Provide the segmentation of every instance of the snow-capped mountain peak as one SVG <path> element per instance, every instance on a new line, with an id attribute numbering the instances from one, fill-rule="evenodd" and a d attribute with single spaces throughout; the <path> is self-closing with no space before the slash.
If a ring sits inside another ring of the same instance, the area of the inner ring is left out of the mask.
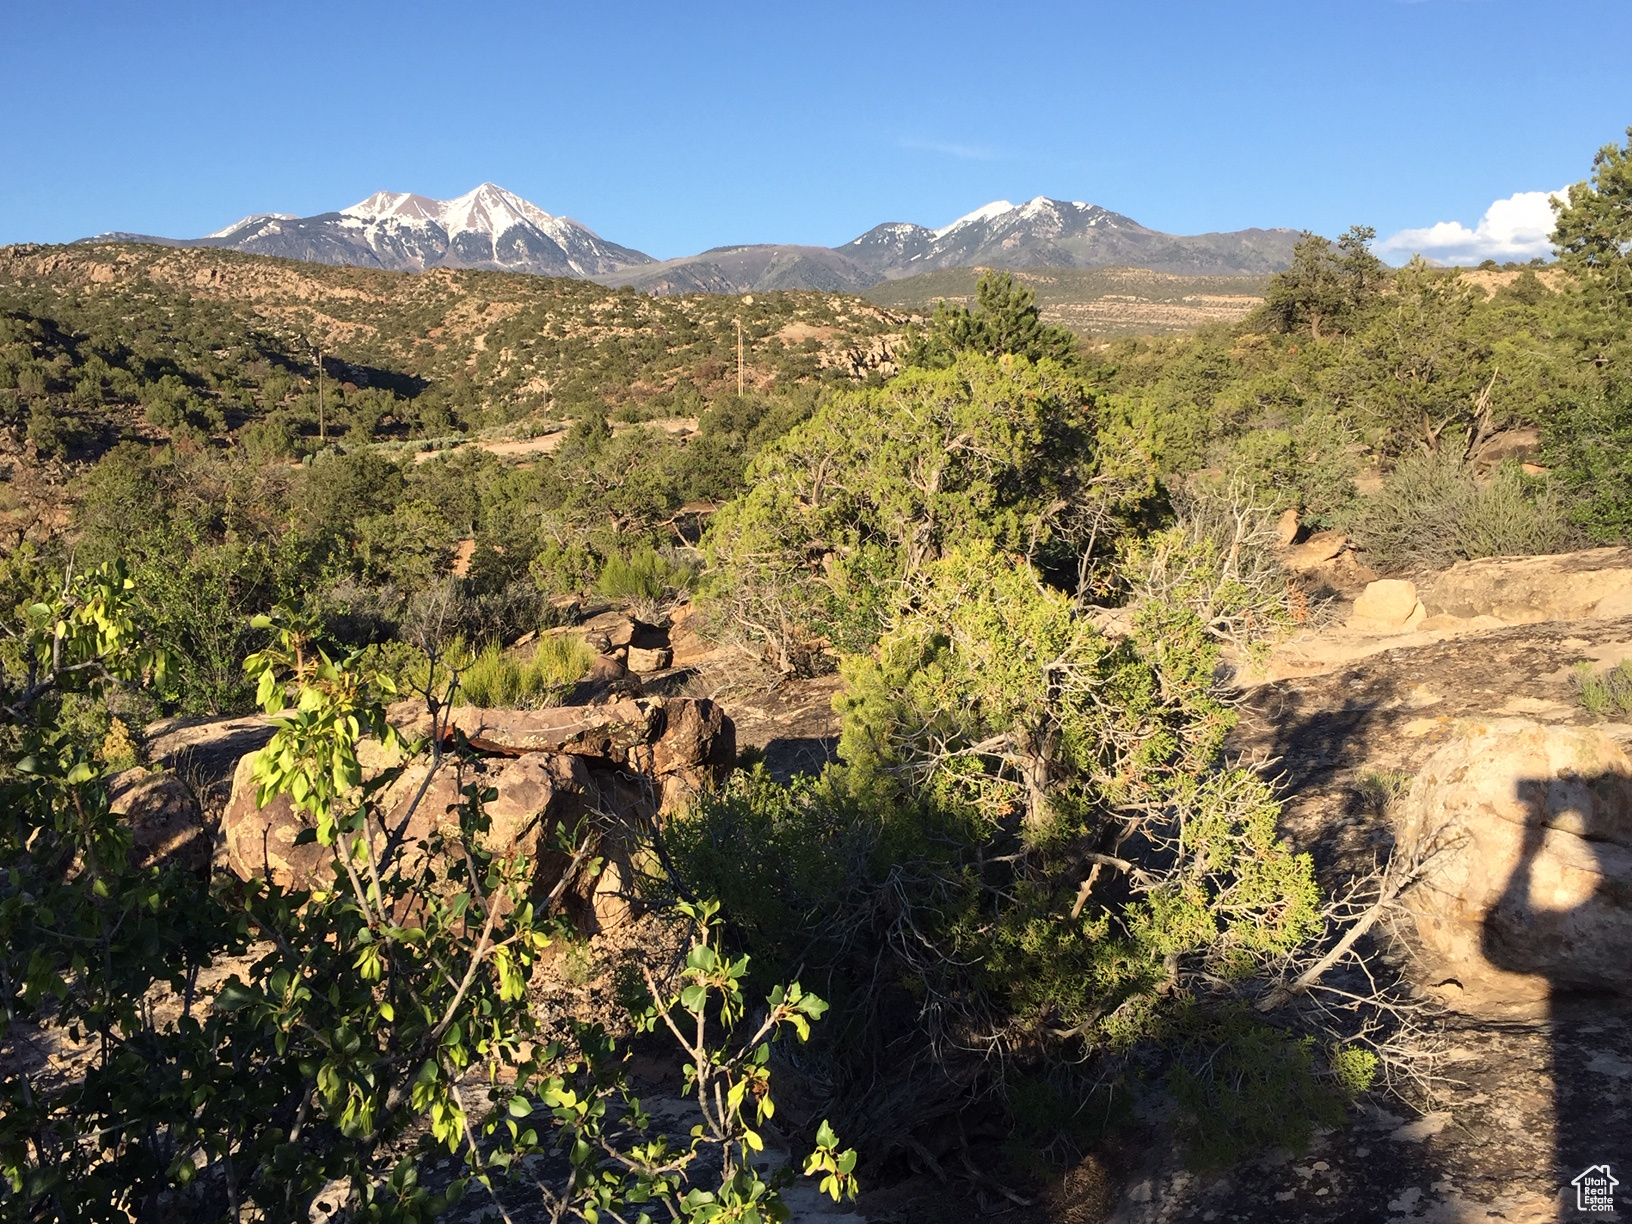
<path id="1" fill-rule="evenodd" d="M 435 267 L 470 267 L 584 277 L 651 262 L 648 256 L 602 240 L 593 231 L 568 218 L 555 216 L 489 181 L 454 199 L 442 200 L 407 192 L 380 191 L 338 212 L 303 218 L 270 215 L 248 219 L 199 241 L 263 253 L 337 263 L 421 271 Z"/>
<path id="2" fill-rule="evenodd" d="M 1196 274 L 1266 274 L 1285 267 L 1298 234 L 1290 230 L 1255 230 L 1185 237 L 1160 233 L 1097 205 L 1038 196 L 1018 205 L 997 199 L 937 229 L 901 221 L 883 222 L 835 250 L 790 246 L 721 246 L 688 259 L 657 262 L 640 252 L 611 243 L 569 217 L 552 214 L 490 181 L 446 201 L 409 192 L 380 191 L 346 208 L 305 217 L 273 213 L 255 214 L 203 238 L 173 239 L 122 232 L 103 234 L 89 241 L 125 241 L 226 249 L 298 260 L 390 270 L 479 269 L 574 277 L 650 288 L 656 292 L 732 292 L 803 288 L 844 291 L 924 272 L 968 268 L 1085 268 L 1127 265 Z"/>
<path id="3" fill-rule="evenodd" d="M 949 224 L 931 232 L 937 240 L 965 225 L 989 220 L 1014 210 L 1016 206 L 1005 200 L 997 200 L 982 206 L 958 218 Z"/>
<path id="4" fill-rule="evenodd" d="M 496 238 L 517 225 L 531 225 L 549 232 L 567 219 L 554 217 L 530 202 L 489 181 L 451 200 L 439 200 L 411 193 L 381 191 L 342 211 L 341 215 L 367 223 L 389 220 L 436 223 L 452 238 L 464 233 L 474 233 Z"/>
<path id="5" fill-rule="evenodd" d="M 224 228 L 205 236 L 211 239 L 222 238 L 253 227 L 259 227 L 267 222 L 293 219 L 294 214 L 274 213 L 251 214 Z"/>
<path id="6" fill-rule="evenodd" d="M 531 224 L 547 231 L 557 223 L 557 218 L 525 200 L 491 183 L 484 183 L 464 195 L 443 203 L 441 219 L 451 236 L 463 232 L 483 233 L 498 236 L 516 225 Z"/>
<path id="7" fill-rule="evenodd" d="M 399 218 L 412 221 L 439 221 L 442 202 L 412 193 L 381 191 L 354 205 L 340 211 L 340 215 L 365 221 Z"/>

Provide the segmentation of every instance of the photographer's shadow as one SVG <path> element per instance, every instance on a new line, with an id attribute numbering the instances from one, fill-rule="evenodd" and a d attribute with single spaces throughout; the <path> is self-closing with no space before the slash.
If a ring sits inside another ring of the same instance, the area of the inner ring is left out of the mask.
<path id="1" fill-rule="evenodd" d="M 1632 777 L 1614 770 L 1578 776 L 1565 769 L 1550 777 L 1519 780 L 1516 797 L 1525 814 L 1517 857 L 1498 898 L 1485 910 L 1480 937 L 1484 961 L 1496 971 L 1487 987 L 1495 997 L 1507 992 L 1518 1015 L 1528 994 L 1536 1018 L 1544 1023 L 1551 1048 L 1554 1169 L 1566 1218 L 1577 1217 L 1576 1193 L 1586 1182 L 1608 1190 L 1622 1219 L 1632 1214 L 1632 1065 L 1626 1023 L 1632 1016 Z"/>

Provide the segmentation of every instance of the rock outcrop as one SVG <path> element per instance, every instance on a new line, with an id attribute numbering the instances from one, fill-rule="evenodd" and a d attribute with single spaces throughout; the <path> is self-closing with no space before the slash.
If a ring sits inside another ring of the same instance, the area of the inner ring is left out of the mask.
<path id="1" fill-rule="evenodd" d="M 152 772 L 137 767 L 116 775 L 109 783 L 110 812 L 122 817 L 132 834 L 131 864 L 141 869 L 173 864 L 193 872 L 206 872 L 211 862 L 212 840 L 197 799 L 185 783 L 172 772 Z"/>
<path id="2" fill-rule="evenodd" d="M 1311 595 L 1339 594 L 1349 598 L 1359 593 L 1364 586 L 1379 576 L 1362 563 L 1345 535 L 1334 531 L 1321 531 L 1311 535 L 1301 543 L 1283 545 L 1279 556 L 1283 565 Z"/>
<path id="3" fill-rule="evenodd" d="M 1611 547 L 1572 553 L 1525 557 L 1494 558 L 1458 563 L 1437 578 L 1423 599 L 1429 618 L 1443 617 L 1465 622 L 1486 616 L 1504 624 L 1526 624 L 1557 620 L 1604 619 L 1632 616 L 1632 548 Z"/>
<path id="4" fill-rule="evenodd" d="M 1349 624 L 1351 628 L 1376 633 L 1408 633 L 1422 623 L 1426 616 L 1425 608 L 1418 598 L 1415 584 L 1409 580 L 1381 579 L 1369 583 L 1355 601 Z"/>
<path id="5" fill-rule="evenodd" d="M 651 820 L 673 811 L 701 789 L 724 782 L 735 761 L 735 733 L 731 721 L 712 701 L 679 698 L 621 699 L 601 705 L 528 711 L 456 707 L 448 717 L 449 730 L 461 733 L 475 751 L 474 758 L 446 763 L 431 776 L 425 761 L 409 762 L 380 798 L 385 829 L 403 828 L 406 841 L 413 845 L 457 824 L 461 787 L 472 782 L 498 792 L 486 809 L 491 822 L 483 848 L 500 855 L 523 854 L 535 863 L 535 888 L 546 891 L 559 881 L 569 859 L 553 848 L 556 830 L 574 827 L 590 809 Z M 286 888 L 306 888 L 328 877 L 330 851 L 301 837 L 309 822 L 284 797 L 257 808 L 252 753 L 240 759 L 220 827 L 228 865 L 241 879 L 266 878 Z M 604 909 L 623 907 L 600 882 L 587 880 L 573 886 L 604 923 Z M 392 710 L 393 721 L 410 736 L 429 733 L 429 717 L 405 704 Z M 617 847 L 607 847 L 602 854 L 610 869 L 629 877 Z"/>
<path id="6" fill-rule="evenodd" d="M 1543 725 L 1518 718 L 1471 723 L 1427 759 L 1399 811 L 1398 846 L 1429 853 L 1425 878 L 1404 896 L 1415 923 L 1415 949 L 1426 984 L 1452 983 L 1459 1011 L 1489 1011 L 1545 999 L 1558 990 L 1608 990 L 1632 995 L 1632 775 L 1632 762 L 1617 743 L 1593 727 Z"/>

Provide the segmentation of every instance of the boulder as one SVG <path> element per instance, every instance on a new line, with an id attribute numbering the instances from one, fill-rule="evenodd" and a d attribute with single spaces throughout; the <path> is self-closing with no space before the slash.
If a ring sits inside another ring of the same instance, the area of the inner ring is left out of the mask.
<path id="1" fill-rule="evenodd" d="M 1508 461 L 1523 461 L 1536 457 L 1541 451 L 1540 430 L 1534 427 L 1522 427 L 1500 431 L 1484 440 L 1469 458 L 1476 467 L 1488 470 Z"/>
<path id="2" fill-rule="evenodd" d="M 487 852 L 504 857 L 520 853 L 537 860 L 548 847 L 547 837 L 560 824 L 574 825 L 582 815 L 591 783 L 586 765 L 577 757 L 540 753 L 517 758 L 468 761 L 463 772 L 449 762 L 439 769 L 428 787 L 424 786 L 427 770 L 424 765 L 411 767 L 386 791 L 384 824 L 388 831 L 403 827 L 406 841 L 419 842 L 439 830 L 450 833 L 458 828 L 458 810 L 464 799 L 460 788 L 473 782 L 497 792 L 484 808 L 490 824 L 482 843 Z M 553 885 L 555 876 L 536 882 Z"/>
<path id="3" fill-rule="evenodd" d="M 1615 742 L 1594 727 L 1543 725 L 1518 718 L 1467 723 L 1423 765 L 1396 819 L 1397 845 L 1406 853 L 1429 853 L 1425 877 L 1403 897 L 1415 927 L 1414 949 L 1425 985 L 1443 987 L 1449 1003 L 1461 1010 L 1496 1015 L 1544 1001 L 1555 991 L 1590 990 L 1632 993 L 1632 762 Z"/>
<path id="4" fill-rule="evenodd" d="M 212 855 L 212 838 L 192 790 L 172 772 L 153 773 L 138 767 L 116 775 L 109 783 L 109 811 L 122 817 L 132 834 L 131 864 L 139 868 L 174 864 L 192 872 L 207 872 Z"/>
<path id="5" fill-rule="evenodd" d="M 548 858 L 546 837 L 557 822 L 576 823 L 591 785 L 586 766 L 576 758 L 539 754 L 530 757 L 474 763 L 463 776 L 448 763 L 424 786 L 428 768 L 422 764 L 408 768 L 384 793 L 385 829 L 394 831 L 401 825 L 406 842 L 416 844 L 440 829 L 457 829 L 461 784 L 474 781 L 499 792 L 486 808 L 490 823 L 483 846 L 499 856 L 520 852 L 543 862 Z M 299 844 L 298 839 L 311 822 L 282 796 L 257 809 L 252 754 L 240 761 L 221 828 L 229 866 L 241 879 L 266 878 L 284 888 L 310 888 L 330 879 L 331 851 L 313 842 Z M 535 881 L 547 887 L 559 877 L 559 864 L 554 877 Z"/>
<path id="6" fill-rule="evenodd" d="M 667 648 L 642 649 L 631 645 L 628 649 L 626 664 L 629 671 L 639 674 L 649 674 L 667 669 L 672 663 L 672 651 Z"/>
<path id="7" fill-rule="evenodd" d="M 665 703 L 662 731 L 653 746 L 650 768 L 662 787 L 659 813 L 669 813 L 684 805 L 700 791 L 723 784 L 730 775 L 736 761 L 736 734 L 733 722 L 716 703 L 705 699 L 676 699 Z"/>
<path id="8" fill-rule="evenodd" d="M 1322 531 L 1312 535 L 1302 544 L 1288 550 L 1282 560 L 1284 565 L 1296 570 L 1312 569 L 1336 558 L 1347 546 L 1347 536 L 1333 531 Z"/>
<path id="9" fill-rule="evenodd" d="M 598 654 L 583 678 L 584 681 L 592 684 L 613 682 L 624 679 L 628 674 L 628 669 L 622 661 L 612 654 Z"/>
<path id="10" fill-rule="evenodd" d="M 254 777 L 254 753 L 241 757 L 233 775 L 230 797 L 221 818 L 221 834 L 229 868 L 242 879 L 264 878 L 284 888 L 311 887 L 314 882 L 326 878 L 331 851 L 313 842 L 297 844 L 299 836 L 309 823 L 293 807 L 286 796 L 279 796 L 262 808 L 257 806 L 257 787 Z"/>
<path id="11" fill-rule="evenodd" d="M 676 610 L 672 615 L 668 636 L 674 666 L 689 666 L 706 660 L 716 652 L 716 645 L 704 633 L 706 626 L 705 619 L 689 604 Z"/>
<path id="12" fill-rule="evenodd" d="M 1491 615 L 1505 624 L 1527 624 L 1545 621 L 1632 616 L 1632 548 L 1610 547 L 1572 553 L 1525 557 L 1493 558 L 1458 563 L 1439 576 L 1422 599 L 1430 616 L 1443 615 L 1465 619 Z"/>
<path id="13" fill-rule="evenodd" d="M 635 620 L 621 612 L 609 611 L 589 618 L 580 624 L 577 630 L 591 647 L 601 653 L 607 653 L 627 646 L 634 640 L 639 628 Z"/>
<path id="14" fill-rule="evenodd" d="M 463 706 L 450 710 L 449 719 L 479 750 L 515 754 L 550 752 L 586 757 L 592 770 L 603 765 L 654 770 L 661 775 L 692 771 L 722 780 L 735 760 L 735 729 L 719 705 L 706 699 L 658 697 L 626 697 L 596 705 L 560 707 L 541 710 L 500 710 Z"/>
<path id="15" fill-rule="evenodd" d="M 556 752 L 603 759 L 618 765 L 625 764 L 631 747 L 651 742 L 662 727 L 662 702 L 624 698 L 595 705 L 554 707 L 541 710 L 518 710 L 457 706 L 448 713 L 450 725 L 464 733 L 479 750 L 511 753 Z"/>
<path id="16" fill-rule="evenodd" d="M 1382 579 L 1368 583 L 1355 602 L 1349 626 L 1357 630 L 1384 633 L 1407 632 L 1421 624 L 1427 614 L 1418 598 L 1415 584 L 1407 580 Z"/>
<path id="17" fill-rule="evenodd" d="M 537 885 L 548 888 L 557 881 L 566 862 L 551 850 L 553 828 L 562 823 L 575 824 L 589 806 L 651 818 L 674 810 L 701 789 L 724 781 L 735 762 L 735 731 L 730 719 L 711 701 L 680 698 L 622 699 L 598 705 L 530 711 L 455 707 L 448 718 L 480 754 L 461 773 L 448 763 L 426 784 L 427 764 L 411 762 L 380 796 L 386 829 L 402 828 L 410 845 L 456 823 L 462 783 L 474 781 L 499 793 L 487 806 L 490 825 L 485 845 L 493 854 L 521 853 L 538 861 Z M 257 809 L 252 753 L 239 761 L 221 828 L 229 865 L 242 878 L 266 877 L 285 887 L 307 887 L 328 878 L 330 855 L 325 847 L 297 841 L 308 823 L 283 797 Z M 393 721 L 412 736 L 428 732 L 428 718 L 403 705 L 392 708 Z M 370 770 L 395 765 L 396 760 L 369 755 Z"/>

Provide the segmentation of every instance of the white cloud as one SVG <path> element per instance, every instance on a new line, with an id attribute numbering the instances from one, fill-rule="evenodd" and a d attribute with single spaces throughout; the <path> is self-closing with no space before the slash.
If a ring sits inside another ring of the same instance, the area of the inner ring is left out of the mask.
<path id="1" fill-rule="evenodd" d="M 1376 243 L 1375 251 L 1384 259 L 1403 263 L 1416 253 L 1443 264 L 1474 265 L 1486 259 L 1523 262 L 1537 256 L 1548 257 L 1552 250 L 1549 238 L 1556 222 L 1549 201 L 1553 197 L 1566 198 L 1566 190 L 1520 192 L 1491 204 L 1475 228 L 1470 229 L 1459 221 L 1439 222 L 1427 228 L 1404 229 Z"/>

